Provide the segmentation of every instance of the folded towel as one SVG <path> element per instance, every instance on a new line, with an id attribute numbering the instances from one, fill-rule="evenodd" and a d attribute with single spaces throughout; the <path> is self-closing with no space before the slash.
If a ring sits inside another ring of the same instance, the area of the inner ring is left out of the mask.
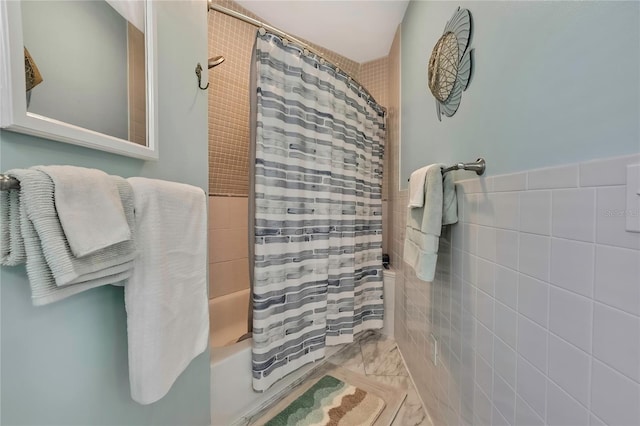
<path id="1" fill-rule="evenodd" d="M 128 179 L 134 190 L 136 218 L 136 238 L 142 254 L 135 260 L 134 273 L 125 286 L 125 301 L 127 316 L 130 385 L 132 398 L 141 404 L 150 404 L 162 398 L 169 390 L 176 379 L 194 358 L 208 347 L 209 324 L 206 271 L 207 258 L 206 197 L 200 188 L 177 183 L 141 178 Z"/>
<path id="2" fill-rule="evenodd" d="M 0 191 L 0 265 L 7 266 L 13 266 L 21 264 L 26 261 L 26 255 L 22 233 L 20 227 L 19 192 L 14 189 L 9 191 Z"/>
<path id="3" fill-rule="evenodd" d="M 52 179 L 55 189 L 54 193 L 56 210 L 67 241 L 75 257 L 81 257 L 121 242 L 131 240 L 132 236 L 124 211 L 115 179 L 100 170 L 69 166 L 38 166 L 34 168 L 44 172 Z"/>
<path id="4" fill-rule="evenodd" d="M 457 201 L 452 177 L 448 175 L 443 178 L 440 165 L 427 166 L 424 188 L 424 206 L 417 207 L 408 206 L 403 260 L 413 268 L 418 278 L 425 281 L 434 281 L 439 241 L 442 226 L 457 222 Z"/>
<path id="5" fill-rule="evenodd" d="M 409 207 L 416 208 L 424 206 L 425 198 L 425 189 L 427 174 L 431 169 L 432 174 L 442 166 L 438 164 L 432 164 L 416 170 L 412 172 L 409 181 Z"/>
<path id="6" fill-rule="evenodd" d="M 0 199 L 3 205 L 7 203 L 7 209 L 3 208 L 3 228 L 1 233 L 3 250 L 2 265 L 13 265 L 25 262 L 32 293 L 32 301 L 34 305 L 42 305 L 54 302 L 88 289 L 103 285 L 118 283 L 131 276 L 134 258 L 136 254 L 134 242 L 129 240 L 80 258 L 74 257 L 66 241 L 62 227 L 58 219 L 54 202 L 54 184 L 48 175 L 38 170 L 28 170 L 13 170 L 6 173 L 20 181 L 20 190 L 16 198 L 17 191 L 9 191 L 9 196 Z M 131 187 L 124 179 L 114 176 L 126 217 L 131 228 L 134 224 L 133 203 L 133 195 Z M 6 256 L 4 247 L 9 247 L 10 253 Z"/>
<path id="7" fill-rule="evenodd" d="M 439 236 L 442 224 L 443 200 L 443 176 L 439 165 L 432 165 L 435 167 L 427 167 L 426 179 L 423 186 L 424 200 L 424 206 L 415 208 L 410 207 L 408 211 L 409 215 L 407 225 L 424 233 Z"/>

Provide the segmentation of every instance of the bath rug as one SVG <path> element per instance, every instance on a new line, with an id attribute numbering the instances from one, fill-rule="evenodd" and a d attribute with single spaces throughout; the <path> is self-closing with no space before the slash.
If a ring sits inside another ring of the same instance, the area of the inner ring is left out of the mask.
<path id="1" fill-rule="evenodd" d="M 389 425 L 397 412 L 405 397 L 406 393 L 398 389 L 375 382 L 364 376 L 339 368 L 334 368 L 322 372 L 319 377 L 309 379 L 307 383 L 293 390 L 290 394 L 269 410 L 253 425 L 276 426 L 372 426 Z"/>

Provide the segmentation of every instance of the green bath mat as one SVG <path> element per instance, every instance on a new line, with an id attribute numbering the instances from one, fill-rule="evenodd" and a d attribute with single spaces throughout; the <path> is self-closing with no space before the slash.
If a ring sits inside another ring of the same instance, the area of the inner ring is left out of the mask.
<path id="1" fill-rule="evenodd" d="M 329 375 L 325 375 L 310 388 L 303 393 L 281 411 L 264 424 L 268 426 L 369 426 L 373 424 L 384 409 L 386 404 L 380 397 Z"/>

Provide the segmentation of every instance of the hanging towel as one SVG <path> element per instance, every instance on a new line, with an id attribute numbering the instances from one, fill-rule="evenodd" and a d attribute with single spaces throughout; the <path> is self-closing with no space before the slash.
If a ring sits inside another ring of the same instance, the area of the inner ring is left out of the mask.
<path id="1" fill-rule="evenodd" d="M 48 304 L 97 286 L 120 283 L 131 275 L 134 259 L 136 254 L 134 241 L 129 240 L 80 258 L 74 257 L 70 250 L 56 212 L 54 201 L 54 184 L 48 175 L 41 171 L 33 169 L 23 170 L 16 169 L 6 173 L 20 181 L 20 191 L 9 191 L 8 197 L 1 197 L 3 225 L 1 234 L 3 250 L 2 265 L 14 265 L 26 262 L 26 267 L 32 294 L 32 301 L 34 305 Z M 133 203 L 133 195 L 130 185 L 122 178 L 111 176 L 116 182 L 128 223 L 134 226 Z"/>
<path id="2" fill-rule="evenodd" d="M 206 240 L 207 236 L 206 199 L 204 192 L 199 188 L 184 184 L 141 178 L 129 178 L 134 191 L 136 218 L 136 236 L 141 252 L 135 262 L 134 273 L 125 286 L 125 301 L 127 316 L 130 385 L 132 398 L 140 404 L 150 404 L 162 398 L 169 390 L 176 379 L 193 359 L 205 350 L 208 344 L 209 328 L 206 270 Z"/>
<path id="3" fill-rule="evenodd" d="M 19 192 L 15 190 L 0 191 L 0 265 L 7 266 L 13 266 L 21 264 L 26 261 L 26 255 L 22 233 L 20 227 Z"/>
<path id="4" fill-rule="evenodd" d="M 55 205 L 59 220 L 72 253 L 76 257 L 81 257 L 121 242 L 131 240 L 131 231 L 125 215 L 117 185 L 114 179 L 101 170 L 69 166 L 38 166 L 34 168 L 47 174 L 53 182 L 55 188 L 54 193 Z"/>
<path id="5" fill-rule="evenodd" d="M 437 164 L 432 164 L 416 170 L 412 172 L 409 181 L 409 207 L 415 208 L 416 207 L 423 207 L 425 200 L 425 189 L 427 174 L 429 170 L 441 167 Z"/>
<path id="6" fill-rule="evenodd" d="M 443 204 L 442 225 L 450 225 L 458 222 L 457 209 L 457 196 L 452 173 L 445 173 L 443 180 Z"/>
<path id="7" fill-rule="evenodd" d="M 434 281 L 439 241 L 442 225 L 451 224 L 457 222 L 457 202 L 452 177 L 447 175 L 443 178 L 440 165 L 433 165 L 437 167 L 428 167 L 424 187 L 424 205 L 420 207 L 408 207 L 403 259 L 413 268 L 418 278 L 425 281 Z"/>

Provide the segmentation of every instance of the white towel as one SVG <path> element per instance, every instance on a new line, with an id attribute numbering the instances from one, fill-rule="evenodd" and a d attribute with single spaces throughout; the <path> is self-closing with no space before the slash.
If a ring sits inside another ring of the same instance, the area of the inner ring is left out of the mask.
<path id="1" fill-rule="evenodd" d="M 54 185 L 50 177 L 42 171 L 31 169 L 15 169 L 6 173 L 20 181 L 20 191 L 11 191 L 5 196 L 0 197 L 0 210 L 2 210 L 1 251 L 0 264 L 9 266 L 25 263 L 31 289 L 32 303 L 37 306 L 55 302 L 88 289 L 108 284 L 118 284 L 130 276 L 136 254 L 134 241 L 126 241 L 80 258 L 74 257 L 70 250 L 56 212 L 54 201 Z M 134 225 L 133 196 L 131 187 L 123 178 L 112 176 L 117 185 L 128 222 Z"/>
<path id="2" fill-rule="evenodd" d="M 20 210 L 19 191 L 15 190 L 0 191 L 0 265 L 7 266 L 13 266 L 21 264 L 26 261 L 26 255 L 23 236 L 20 227 Z"/>
<path id="3" fill-rule="evenodd" d="M 141 178 L 129 178 L 134 191 L 136 218 L 136 237 L 141 253 L 135 262 L 134 273 L 125 286 L 125 300 L 127 316 L 130 385 L 132 398 L 140 404 L 150 404 L 165 396 L 176 379 L 194 358 L 208 348 L 209 324 L 206 272 L 206 243 L 207 239 L 206 198 L 204 192 L 199 188 L 184 184 Z"/>
<path id="4" fill-rule="evenodd" d="M 131 240 L 132 236 L 121 201 L 119 192 L 115 180 L 101 170 L 70 166 L 38 166 L 34 168 L 40 170 L 51 178 L 54 184 L 54 193 L 56 210 L 67 241 L 75 257 L 81 257 L 121 242 Z"/>
<path id="5" fill-rule="evenodd" d="M 423 207 L 425 200 L 425 188 L 427 173 L 431 170 L 436 170 L 434 169 L 441 166 L 437 164 L 432 164 L 416 170 L 412 172 L 409 181 L 409 207 L 416 208 Z"/>
<path id="6" fill-rule="evenodd" d="M 440 164 L 427 166 L 426 176 L 423 187 L 424 203 L 423 207 L 416 207 L 408 206 L 403 258 L 414 270 L 418 278 L 425 281 L 433 281 L 435 277 L 439 241 L 442 225 L 457 223 L 457 201 L 452 177 L 447 175 L 443 178 Z"/>

